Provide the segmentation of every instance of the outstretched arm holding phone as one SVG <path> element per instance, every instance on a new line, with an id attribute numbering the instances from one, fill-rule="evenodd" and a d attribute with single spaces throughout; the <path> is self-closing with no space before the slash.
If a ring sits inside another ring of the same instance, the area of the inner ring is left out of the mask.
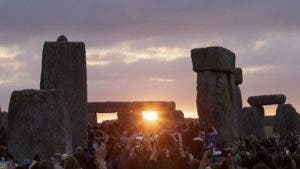
<path id="1" fill-rule="evenodd" d="M 212 160 L 212 151 L 210 150 L 206 150 L 208 151 L 205 151 L 203 155 L 201 160 L 200 161 L 199 168 L 197 169 L 207 169 L 208 166 L 210 169 L 209 165 L 211 164 Z"/>

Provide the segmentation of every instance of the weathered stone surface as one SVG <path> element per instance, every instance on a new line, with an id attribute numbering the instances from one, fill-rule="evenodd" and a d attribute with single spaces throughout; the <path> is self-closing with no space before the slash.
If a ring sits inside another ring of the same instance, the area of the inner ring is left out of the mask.
<path id="1" fill-rule="evenodd" d="M 97 124 L 97 114 L 95 113 L 89 113 L 88 116 L 88 123 L 92 126 L 98 125 Z"/>
<path id="2" fill-rule="evenodd" d="M 62 153 L 70 153 L 71 145 L 70 131 L 71 127 L 66 126 L 69 124 L 68 113 L 64 108 L 63 95 L 62 90 L 21 90 L 19 91 L 14 91 L 11 96 L 9 107 L 8 120 L 8 148 L 17 160 L 31 159 L 35 154 L 39 154 L 44 158 L 48 158 L 55 153 L 59 152 Z"/>
<path id="3" fill-rule="evenodd" d="M 243 80 L 242 69 L 240 68 L 237 68 L 233 69 L 234 80 L 235 82 L 234 90 L 235 112 L 235 121 L 237 122 L 233 123 L 237 125 L 236 127 L 238 130 L 238 135 L 242 135 L 241 125 L 239 120 L 242 112 L 242 97 L 240 87 L 237 85 L 242 84 Z"/>
<path id="4" fill-rule="evenodd" d="M 63 89 L 64 98 L 64 102 L 67 110 L 70 114 L 71 118 L 73 138 L 73 148 L 80 146 L 85 146 L 87 138 L 87 133 L 82 131 L 87 131 L 88 116 L 87 113 L 87 82 L 86 61 L 85 46 L 83 42 L 67 42 L 66 37 L 59 37 L 57 42 L 45 42 L 43 51 L 42 66 L 41 79 L 40 88 L 44 90 L 51 89 Z"/>
<path id="5" fill-rule="evenodd" d="M 8 114 L 7 112 L 0 112 L 0 128 L 5 128 L 6 130 L 7 126 L 7 122 Z"/>
<path id="6" fill-rule="evenodd" d="M 202 48 L 192 49 L 191 54 L 192 59 L 193 69 L 196 72 L 209 70 L 210 71 L 232 71 L 235 67 L 235 54 L 229 50 L 222 47 L 209 47 L 205 48 Z"/>
<path id="7" fill-rule="evenodd" d="M 235 122 L 234 124 L 238 125 L 236 126 L 238 134 L 239 135 L 241 135 L 242 134 L 240 120 L 238 120 L 242 117 L 240 117 L 242 113 L 242 96 L 240 88 L 238 85 L 234 85 L 234 97 L 235 109 L 234 113 L 235 111 Z"/>
<path id="8" fill-rule="evenodd" d="M 142 119 L 142 114 L 135 113 L 129 112 L 118 112 L 117 114 L 118 118 L 118 122 L 120 122 L 122 124 L 132 124 Z"/>
<path id="9" fill-rule="evenodd" d="M 276 111 L 276 115 L 273 122 L 273 130 L 275 133 L 279 133 L 281 135 L 286 135 L 290 133 L 294 133 L 295 131 L 299 131 L 300 120 L 299 115 L 294 107 L 290 104 L 279 104 Z"/>
<path id="10" fill-rule="evenodd" d="M 184 113 L 180 110 L 175 110 L 172 114 L 172 119 L 179 122 L 181 121 L 182 123 L 184 120 Z"/>
<path id="11" fill-rule="evenodd" d="M 267 126 L 273 126 L 273 121 L 274 123 L 275 116 L 265 116 L 264 121 L 264 125 Z"/>
<path id="12" fill-rule="evenodd" d="M 241 136 L 244 137 L 252 135 L 262 137 L 264 137 L 265 134 L 264 129 L 264 108 L 261 106 L 252 106 L 250 107 L 244 107 L 242 111 L 242 113 L 240 117 L 242 132 Z"/>
<path id="13" fill-rule="evenodd" d="M 7 146 L 7 133 L 6 135 L 7 127 L 7 123 L 8 113 L 6 112 L 0 112 L 0 132 L 3 133 L 0 136 L 0 145 L 4 145 Z M 2 131 L 1 130 L 4 129 L 4 132 Z"/>
<path id="14" fill-rule="evenodd" d="M 67 38 L 63 35 L 61 35 L 58 37 L 56 42 L 68 42 Z"/>
<path id="15" fill-rule="evenodd" d="M 220 47 L 210 47 L 206 48 L 193 49 L 191 52 L 191 56 L 193 65 L 193 69 L 197 74 L 197 109 L 199 117 L 200 122 L 204 125 L 209 126 L 214 126 L 218 131 L 219 140 L 225 140 L 230 142 L 234 140 L 237 135 L 237 122 L 235 108 L 235 81 L 234 76 L 232 72 L 235 67 L 235 55 L 230 50 Z"/>
<path id="16" fill-rule="evenodd" d="M 235 84 L 240 85 L 238 84 L 242 84 L 243 80 L 243 78 L 242 69 L 240 68 L 235 68 L 233 71 L 235 80 Z"/>
<path id="17" fill-rule="evenodd" d="M 273 95 L 264 95 L 256 96 L 252 96 L 248 98 L 248 103 L 252 106 L 268 105 L 277 104 L 284 104 L 286 100 L 286 96 L 282 94 L 275 94 Z"/>
<path id="18" fill-rule="evenodd" d="M 237 136 L 235 120 L 236 117 L 234 112 L 235 112 L 234 104 L 235 104 L 233 93 L 234 81 L 232 74 L 223 73 L 217 72 L 205 71 L 197 73 L 197 100 L 196 98 L 197 105 L 197 109 L 199 117 L 200 122 L 208 126 L 214 126 L 218 131 L 218 135 L 221 140 L 231 141 Z"/>
<path id="19" fill-rule="evenodd" d="M 98 112 L 99 113 L 105 113 L 120 112 L 128 112 L 132 110 L 132 102 L 89 102 L 88 105 L 88 111 L 89 115 L 91 113 L 93 114 Z"/>

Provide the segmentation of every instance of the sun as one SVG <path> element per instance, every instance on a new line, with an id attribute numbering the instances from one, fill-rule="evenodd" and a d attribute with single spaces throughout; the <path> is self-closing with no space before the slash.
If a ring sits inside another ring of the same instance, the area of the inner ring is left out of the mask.
<path id="1" fill-rule="evenodd" d="M 144 119 L 150 121 L 156 121 L 158 117 L 158 115 L 156 111 L 143 111 L 142 114 Z"/>

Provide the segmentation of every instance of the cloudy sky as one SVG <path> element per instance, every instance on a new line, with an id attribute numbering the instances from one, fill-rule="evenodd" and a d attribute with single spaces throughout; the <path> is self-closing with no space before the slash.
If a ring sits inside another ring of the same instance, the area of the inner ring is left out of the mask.
<path id="1" fill-rule="evenodd" d="M 60 34 L 65 34 L 70 41 L 82 41 L 86 43 L 88 78 L 88 101 L 175 100 L 178 108 L 186 112 L 196 112 L 195 100 L 196 92 L 196 75 L 192 70 L 190 51 L 193 48 L 215 45 L 226 47 L 236 53 L 236 67 L 242 67 L 244 71 L 244 82 L 241 86 L 244 102 L 244 106 L 248 106 L 246 100 L 248 96 L 264 94 L 284 93 L 287 97 L 287 102 L 293 104 L 299 111 L 300 107 L 299 91 L 300 79 L 299 67 L 300 61 L 300 9 L 300 0 L 256 0 L 248 1 L 226 0 L 221 1 L 213 0 L 181 0 L 176 2 L 172 0 L 72 0 L 59 0 L 43 1 L 39 0 L 0 0 L 0 103 L 3 110 L 7 110 L 10 94 L 14 90 L 29 88 L 39 89 L 39 80 L 41 68 L 41 60 L 42 48 L 44 41 L 55 41 Z M 274 114 L 274 106 L 267 107 L 267 114 Z"/>

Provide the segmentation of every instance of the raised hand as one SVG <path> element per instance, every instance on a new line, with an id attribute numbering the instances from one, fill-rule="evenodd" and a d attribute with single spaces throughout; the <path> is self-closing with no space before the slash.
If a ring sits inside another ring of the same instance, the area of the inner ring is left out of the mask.
<path id="1" fill-rule="evenodd" d="M 212 161 L 212 156 L 213 158 L 212 153 L 212 151 L 210 150 L 206 150 L 208 151 L 205 151 L 203 155 L 201 161 L 200 159 L 200 164 L 198 169 L 205 169 Z"/>

